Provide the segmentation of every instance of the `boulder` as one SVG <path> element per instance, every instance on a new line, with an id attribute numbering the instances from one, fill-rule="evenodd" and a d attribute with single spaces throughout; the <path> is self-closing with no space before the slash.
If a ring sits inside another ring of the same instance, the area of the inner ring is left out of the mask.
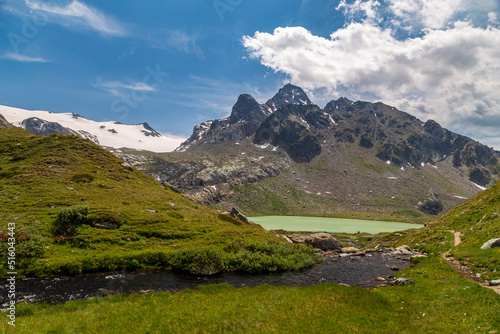
<path id="1" fill-rule="evenodd" d="M 485 250 L 497 247 L 500 247 L 500 238 L 496 239 L 491 239 L 483 244 L 481 247 L 481 250 Z"/>
<path id="2" fill-rule="evenodd" d="M 410 247 L 406 245 L 402 245 L 404 246 L 397 247 L 393 254 L 402 255 L 412 255 L 413 253 Z"/>
<path id="3" fill-rule="evenodd" d="M 328 233 L 318 233 L 310 235 L 310 239 L 305 242 L 316 248 L 318 248 L 324 251 L 333 250 L 341 250 L 342 246 L 340 242 Z"/>
<path id="4" fill-rule="evenodd" d="M 230 216 L 239 220 L 247 224 L 249 223 L 248 218 L 245 216 L 235 208 L 233 208 L 230 213 Z"/>
<path id="5" fill-rule="evenodd" d="M 122 162 L 121 165 L 121 166 L 130 171 L 133 171 L 134 169 L 132 165 L 126 162 Z"/>
<path id="6" fill-rule="evenodd" d="M 489 285 L 492 286 L 496 286 L 500 285 L 500 280 L 493 280 L 491 281 L 490 281 Z"/>
<path id="7" fill-rule="evenodd" d="M 294 234 L 286 236 L 290 239 L 288 240 L 290 240 L 294 243 L 302 244 L 309 243 L 308 241 L 310 240 L 310 236 L 300 235 Z"/>

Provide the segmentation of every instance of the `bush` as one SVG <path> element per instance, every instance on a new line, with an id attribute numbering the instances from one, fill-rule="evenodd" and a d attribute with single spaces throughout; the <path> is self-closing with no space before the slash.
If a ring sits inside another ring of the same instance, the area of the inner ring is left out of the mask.
<path id="1" fill-rule="evenodd" d="M 54 233 L 57 234 L 72 235 L 76 233 L 76 228 L 82 224 L 87 222 L 88 220 L 89 207 L 84 205 L 76 205 L 67 208 L 63 208 L 59 209 L 57 214 L 57 218 L 54 222 L 55 229 Z"/>
<path id="2" fill-rule="evenodd" d="M 172 269 L 177 271 L 188 272 L 192 274 L 209 275 L 221 272 L 224 268 L 224 255 L 221 250 L 213 246 L 207 246 L 205 247 L 200 247 L 182 250 L 178 251 L 172 258 Z"/>
<path id="3" fill-rule="evenodd" d="M 35 259 L 43 257 L 45 253 L 45 247 L 47 243 L 46 239 L 44 237 L 37 235 L 29 235 L 24 232 L 22 232 L 15 235 L 16 242 L 15 245 L 16 263 L 19 268 L 28 267 Z M 2 261 L 2 263 L 6 263 L 8 252 L 8 239 L 2 237 L 7 234 L 7 233 L 1 233 L 0 248 L 0 254 Z"/>

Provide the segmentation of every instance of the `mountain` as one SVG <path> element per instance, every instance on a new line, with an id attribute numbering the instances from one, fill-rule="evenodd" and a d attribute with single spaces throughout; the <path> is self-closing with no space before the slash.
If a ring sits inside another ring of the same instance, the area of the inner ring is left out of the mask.
<path id="1" fill-rule="evenodd" d="M 12 124 L 40 135 L 48 135 L 54 133 L 70 134 L 79 136 L 83 138 L 89 139 L 95 143 L 104 147 L 125 148 L 140 150 L 147 150 L 155 152 L 165 152 L 172 151 L 181 143 L 183 139 L 178 137 L 161 135 L 146 123 L 135 125 L 125 125 L 118 122 L 96 122 L 73 113 L 53 113 L 45 111 L 32 111 L 4 106 L 0 106 L 0 113 Z"/>
<path id="2" fill-rule="evenodd" d="M 264 104 L 260 104 L 251 96 L 247 94 L 240 95 L 236 103 L 232 109 L 231 115 L 225 119 L 219 120 L 208 121 L 194 127 L 193 133 L 191 137 L 180 145 L 176 150 L 178 152 L 183 152 L 203 145 L 231 141 L 240 141 L 253 135 L 265 119 L 274 112 L 283 106 L 288 104 L 301 105 L 312 105 L 312 103 L 302 89 L 291 84 L 287 84 L 272 98 Z"/>
<path id="3" fill-rule="evenodd" d="M 401 216 L 419 219 L 428 214 L 434 215 L 447 211 L 499 180 L 499 154 L 492 149 L 473 140 L 445 129 L 433 120 L 423 122 L 412 116 L 382 103 L 356 102 L 343 98 L 329 102 L 323 109 L 311 103 L 300 88 L 287 85 L 265 104 L 259 104 L 249 95 L 240 96 L 229 118 L 204 123 L 196 127 L 192 136 L 175 152 L 145 157 L 119 155 L 161 182 L 167 182 L 203 204 L 229 209 L 234 206 L 249 214 L 316 215 L 350 215 L 396 219 Z"/>

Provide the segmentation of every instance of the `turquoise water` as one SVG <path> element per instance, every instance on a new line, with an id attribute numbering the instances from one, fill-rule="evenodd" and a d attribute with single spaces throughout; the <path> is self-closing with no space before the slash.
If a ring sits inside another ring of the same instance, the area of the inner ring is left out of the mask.
<path id="1" fill-rule="evenodd" d="M 325 232 L 348 233 L 367 232 L 365 233 L 375 234 L 383 232 L 392 232 L 425 227 L 423 225 L 393 222 L 348 219 L 336 218 L 309 217 L 291 216 L 264 216 L 262 217 L 249 217 L 249 220 L 263 227 L 268 230 L 275 230 L 282 229 L 288 231 Z"/>

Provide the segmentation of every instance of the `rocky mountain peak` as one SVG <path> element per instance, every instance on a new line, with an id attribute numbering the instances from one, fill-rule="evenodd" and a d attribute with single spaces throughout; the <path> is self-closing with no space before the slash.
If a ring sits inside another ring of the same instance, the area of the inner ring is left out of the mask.
<path id="1" fill-rule="evenodd" d="M 241 121 L 256 121 L 260 122 L 264 121 L 267 116 L 263 111 L 261 106 L 251 95 L 245 94 L 241 94 L 236 103 L 233 107 L 232 112 L 229 118 L 229 124 L 235 124 Z"/>
<path id="2" fill-rule="evenodd" d="M 313 105 L 306 93 L 299 87 L 295 86 L 291 84 L 288 84 L 281 88 L 275 96 L 266 102 L 266 104 L 273 112 L 285 105 L 291 104 L 298 105 Z"/>

